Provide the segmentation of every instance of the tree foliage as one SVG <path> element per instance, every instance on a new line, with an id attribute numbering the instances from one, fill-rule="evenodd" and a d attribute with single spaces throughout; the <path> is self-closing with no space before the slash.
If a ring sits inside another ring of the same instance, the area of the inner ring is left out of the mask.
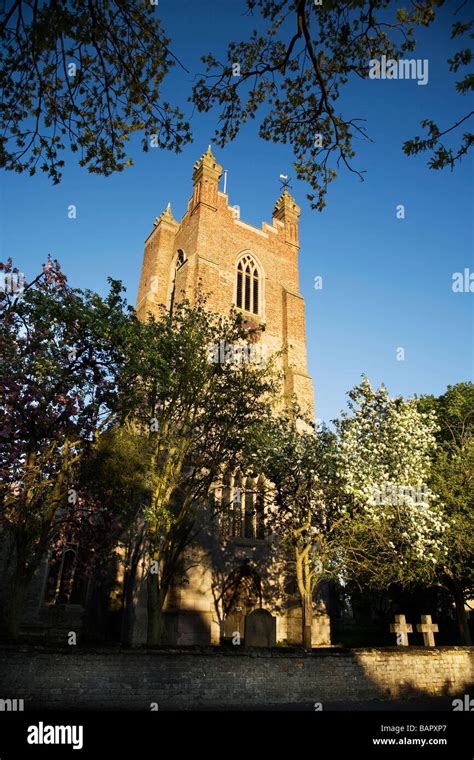
<path id="1" fill-rule="evenodd" d="M 243 362 L 214 361 L 216 345 L 236 346 L 250 339 L 248 330 L 238 314 L 226 317 L 211 313 L 202 299 L 193 306 L 186 301 L 176 304 L 171 314 L 165 313 L 144 323 L 136 321 L 129 337 L 126 362 L 121 375 L 121 413 L 144 438 L 144 453 L 148 452 L 149 499 L 143 511 L 148 552 L 149 644 L 158 644 L 162 633 L 162 607 L 171 584 L 176 577 L 183 552 L 202 527 L 202 519 L 209 516 L 209 490 L 222 478 L 224 471 L 236 469 L 243 449 L 247 448 L 262 420 L 270 415 L 276 384 L 271 360 L 265 367 Z"/>
<path id="2" fill-rule="evenodd" d="M 8 618 L 13 635 L 17 626 L 22 597 L 33 574 L 47 549 L 89 510 L 74 489 L 73 474 L 83 454 L 93 443 L 99 432 L 110 421 L 117 390 L 117 369 L 121 361 L 120 342 L 122 329 L 127 319 L 119 283 L 113 281 L 108 296 L 104 299 L 94 293 L 70 289 L 57 262 L 50 259 L 38 276 L 24 287 L 22 294 L 1 293 L 0 341 L 2 345 L 2 360 L 0 374 L 0 466 L 2 481 L 0 493 L 2 502 L 1 523 L 11 544 L 12 602 L 16 608 Z M 2 268 L 4 272 L 13 270 L 9 260 Z"/>
<path id="3" fill-rule="evenodd" d="M 463 643 L 470 644 L 469 631 L 464 609 L 466 601 L 474 596 L 474 385 L 470 381 L 449 387 L 441 397 L 422 396 L 417 403 L 424 412 L 428 410 L 436 415 L 439 427 L 437 435 L 438 445 L 433 457 L 430 486 L 441 500 L 449 526 L 445 536 L 446 552 L 438 567 L 438 581 L 447 588 L 454 597 Z"/>
<path id="4" fill-rule="evenodd" d="M 91 172 L 106 175 L 122 170 L 132 162 L 125 149 L 132 133 L 140 132 L 144 151 L 149 149 L 151 135 L 155 140 L 154 145 L 179 152 L 190 139 L 189 125 L 180 110 L 160 97 L 163 79 L 176 62 L 153 4 L 136 0 L 72 0 L 66 3 L 55 0 L 4 0 L 0 13 L 0 27 L 4 43 L 0 50 L 0 166 L 19 172 L 28 171 L 31 176 L 39 168 L 56 183 L 60 181 L 64 161 L 61 156 L 67 146 L 79 155 L 79 163 Z"/>
<path id="5" fill-rule="evenodd" d="M 431 457 L 436 448 L 436 422 L 433 414 L 419 412 L 416 399 L 390 398 L 384 385 L 375 391 L 366 378 L 349 393 L 349 412 L 343 414 L 337 425 L 339 442 L 338 451 L 338 472 L 341 479 L 345 502 L 344 508 L 349 518 L 341 526 L 340 538 L 347 574 L 356 576 L 360 582 L 367 583 L 379 588 L 386 588 L 395 583 L 404 586 L 419 582 L 430 583 L 434 578 L 437 564 L 446 552 L 444 537 L 448 526 L 439 499 L 428 487 L 431 465 Z"/>
<path id="6" fill-rule="evenodd" d="M 295 411 L 291 414 L 285 414 L 270 420 L 263 426 L 258 443 L 258 465 L 268 480 L 268 497 L 273 506 L 268 515 L 268 529 L 273 535 L 281 552 L 288 552 L 294 563 L 296 579 L 302 607 L 303 642 L 305 646 L 312 647 L 311 627 L 313 616 L 314 595 L 322 578 L 334 577 L 337 572 L 337 551 L 334 539 L 338 522 L 341 518 L 339 482 L 336 470 L 336 437 L 327 429 L 315 429 Z"/>
<path id="7" fill-rule="evenodd" d="M 415 48 L 415 27 L 429 25 L 435 17 L 436 0 L 425 0 L 412 4 L 410 10 L 394 7 L 388 0 L 352 1 L 331 0 L 319 6 L 308 0 L 246 0 L 249 13 L 259 12 L 265 25 L 264 31 L 255 29 L 247 40 L 229 43 L 226 62 L 222 63 L 211 54 L 202 58 L 208 72 L 194 86 L 192 99 L 200 111 L 208 111 L 215 107 L 220 110 L 216 140 L 221 147 L 235 138 L 241 126 L 264 110 L 259 130 L 260 137 L 269 141 L 291 144 L 295 156 L 294 167 L 297 178 L 307 181 L 313 192 L 308 196 L 314 208 L 323 210 L 328 186 L 334 180 L 341 165 L 363 178 L 363 170 L 354 167 L 355 139 L 368 137 L 361 114 L 350 116 L 338 107 L 339 98 L 350 79 L 369 77 L 369 60 L 385 56 L 396 59 Z"/>
<path id="8" fill-rule="evenodd" d="M 448 134 L 451 138 L 457 134 L 456 130 L 474 116 L 474 110 L 471 110 L 451 125 L 442 130 L 431 118 L 422 119 L 421 126 L 428 132 L 428 136 L 424 138 L 416 137 L 404 143 L 403 148 L 405 154 L 409 156 L 428 151 L 431 155 L 428 164 L 430 168 L 438 170 L 448 166 L 453 170 L 455 166 L 469 150 L 474 141 L 474 134 L 470 131 L 464 132 L 457 147 L 451 147 L 444 139 Z M 473 59 L 472 49 L 468 47 L 463 47 L 455 53 L 453 57 L 448 60 L 449 71 L 455 73 L 471 64 Z M 473 40 L 474 19 L 466 22 L 457 21 L 452 25 L 451 38 L 454 39 L 465 35 Z M 474 74 L 471 70 L 455 83 L 456 91 L 462 95 L 468 95 L 474 88 Z"/>
<path id="9" fill-rule="evenodd" d="M 139 134 L 145 152 L 152 146 L 179 152 L 191 139 L 190 125 L 179 107 L 162 98 L 163 82 L 175 64 L 186 71 L 174 54 L 157 14 L 159 6 L 138 0 L 72 0 L 66 4 L 53 0 L 4 0 L 0 8 L 0 26 L 5 42 L 0 54 L 0 165 L 11 171 L 35 173 L 40 168 L 57 184 L 61 178 L 66 149 L 78 153 L 80 165 L 97 174 L 108 175 L 133 163 L 126 145 L 132 134 Z M 245 40 L 228 42 L 226 61 L 220 61 L 211 53 L 202 57 L 207 72 L 196 80 L 190 99 L 199 111 L 215 110 L 218 116 L 217 143 L 222 146 L 233 140 L 247 121 L 258 118 L 260 138 L 293 146 L 295 175 L 312 188 L 308 196 L 314 209 L 323 210 L 329 185 L 344 167 L 362 180 L 366 171 L 355 163 L 357 140 L 370 138 L 362 111 L 351 115 L 340 103 L 345 90 L 369 76 L 370 61 L 385 56 L 396 60 L 415 49 L 415 31 L 432 23 L 443 0 L 421 0 L 404 8 L 385 0 L 327 0 L 319 6 L 312 0 L 245 0 L 249 17 L 259 16 L 256 26 Z M 428 164 L 432 169 L 453 168 L 470 149 L 474 138 L 466 125 L 474 114 L 470 110 L 442 128 L 427 116 L 421 123 L 428 135 L 405 140 L 403 150 L 408 156 L 429 152 Z M 463 72 L 456 84 L 456 92 L 465 96 L 473 89 L 472 50 L 466 41 L 447 62 L 451 73 Z M 452 26 L 451 39 L 472 38 L 473 21 L 457 18 Z M 452 143 L 461 127 L 465 130 L 456 145 Z"/>

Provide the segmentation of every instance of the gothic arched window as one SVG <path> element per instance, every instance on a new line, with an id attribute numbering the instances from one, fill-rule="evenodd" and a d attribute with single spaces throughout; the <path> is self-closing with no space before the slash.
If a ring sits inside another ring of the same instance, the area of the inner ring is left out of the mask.
<path id="1" fill-rule="evenodd" d="M 259 275 L 257 267 L 251 255 L 247 254 L 239 260 L 237 267 L 236 307 L 258 315 L 260 304 L 259 279 Z"/>
<path id="2" fill-rule="evenodd" d="M 242 536 L 242 504 L 244 487 L 242 475 L 238 474 L 234 479 L 233 494 L 233 536 L 238 537 Z"/>
<path id="3" fill-rule="evenodd" d="M 76 543 L 68 543 L 63 550 L 52 551 L 49 555 L 46 585 L 44 596 L 44 603 L 48 605 L 59 603 L 85 606 L 89 587 L 89 582 L 86 571 L 90 560 L 89 552 L 82 550 Z"/>
<path id="4" fill-rule="evenodd" d="M 256 502 L 255 506 L 256 510 L 256 539 L 263 539 L 265 536 L 265 483 L 264 479 L 261 475 L 258 480 L 257 487 Z"/>
<path id="5" fill-rule="evenodd" d="M 233 504 L 232 497 L 232 478 L 229 472 L 227 472 L 224 477 L 221 492 L 221 508 L 222 512 L 221 516 L 222 530 L 224 537 L 228 538 L 233 535 L 233 512 L 232 508 Z"/>
<path id="6" fill-rule="evenodd" d="M 184 252 L 182 249 L 178 249 L 176 257 L 175 265 L 175 269 L 172 274 L 171 289 L 169 300 L 169 305 L 170 313 L 172 313 L 174 305 L 175 296 L 176 280 L 176 274 L 179 269 L 186 263 L 186 257 Z"/>
<path id="7" fill-rule="evenodd" d="M 254 497 L 254 483 L 252 478 L 247 477 L 246 481 L 245 502 L 245 509 L 244 513 L 245 517 L 244 528 L 244 535 L 248 538 L 255 538 L 255 525 L 254 518 L 255 520 Z"/>

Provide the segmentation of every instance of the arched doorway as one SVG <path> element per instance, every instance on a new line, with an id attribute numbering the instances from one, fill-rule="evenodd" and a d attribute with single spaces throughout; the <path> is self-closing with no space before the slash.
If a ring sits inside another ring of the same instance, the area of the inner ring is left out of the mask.
<path id="1" fill-rule="evenodd" d="M 262 606 L 261 577 L 250 565 L 247 560 L 243 565 L 235 569 L 227 578 L 223 595 L 224 635 L 224 640 L 232 640 L 238 632 L 240 640 L 244 644 L 245 634 L 245 619 L 252 611 Z"/>

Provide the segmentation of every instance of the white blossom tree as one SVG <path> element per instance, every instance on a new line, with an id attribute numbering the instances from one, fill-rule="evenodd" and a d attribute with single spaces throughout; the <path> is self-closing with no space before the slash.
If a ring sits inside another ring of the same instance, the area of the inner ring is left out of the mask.
<path id="1" fill-rule="evenodd" d="M 437 429 L 434 414 L 420 412 L 416 399 L 390 398 L 384 385 L 375 391 L 365 377 L 361 383 L 349 392 L 349 409 L 336 424 L 338 435 L 337 471 L 342 484 L 343 511 L 347 517 L 340 526 L 339 537 L 344 570 L 348 575 L 380 588 L 387 588 L 392 582 L 405 586 L 415 582 L 430 582 L 434 576 L 436 565 L 446 550 L 444 536 L 448 526 L 438 499 L 428 487 L 432 454 L 436 448 L 435 434 Z"/>

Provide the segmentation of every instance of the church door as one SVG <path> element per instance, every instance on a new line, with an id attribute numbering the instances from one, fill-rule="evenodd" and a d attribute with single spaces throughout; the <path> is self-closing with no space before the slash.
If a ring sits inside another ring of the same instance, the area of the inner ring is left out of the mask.
<path id="1" fill-rule="evenodd" d="M 245 620 L 251 611 L 261 606 L 261 578 L 247 563 L 232 572 L 227 580 L 223 598 L 224 626 L 224 639 L 232 640 L 238 632 L 241 644 L 245 643 Z"/>

